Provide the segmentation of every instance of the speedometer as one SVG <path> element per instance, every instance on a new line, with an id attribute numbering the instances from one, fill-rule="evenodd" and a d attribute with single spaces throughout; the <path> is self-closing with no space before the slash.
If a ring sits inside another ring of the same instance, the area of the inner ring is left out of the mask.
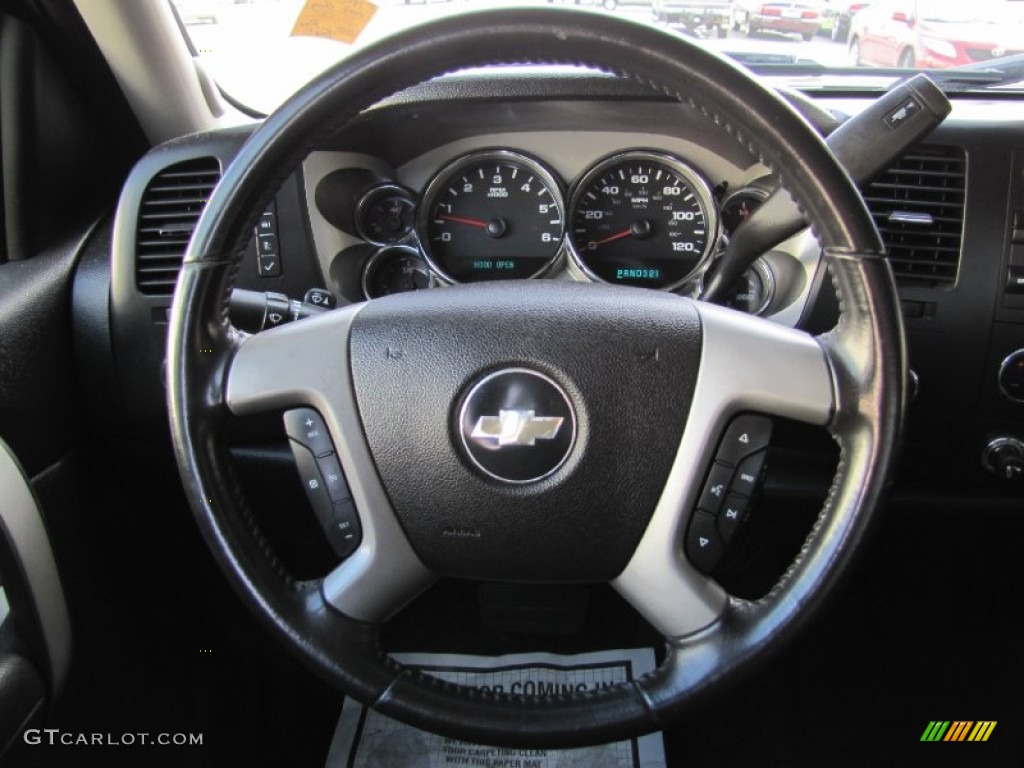
<path id="1" fill-rule="evenodd" d="M 586 173 L 576 185 L 570 204 L 569 246 L 574 263 L 588 276 L 610 283 L 669 289 L 678 287 L 697 272 L 710 256 L 718 235 L 718 218 L 709 186 L 695 170 L 676 158 L 661 153 L 634 151 L 610 157 Z"/>
<path id="2" fill-rule="evenodd" d="M 425 194 L 426 205 L 421 209 L 420 234 L 425 253 L 434 271 L 452 283 L 535 277 L 548 270 L 558 258 L 564 233 L 563 200 L 557 181 L 540 163 L 520 153 L 504 150 L 491 150 L 465 156 L 441 171 L 429 185 Z"/>

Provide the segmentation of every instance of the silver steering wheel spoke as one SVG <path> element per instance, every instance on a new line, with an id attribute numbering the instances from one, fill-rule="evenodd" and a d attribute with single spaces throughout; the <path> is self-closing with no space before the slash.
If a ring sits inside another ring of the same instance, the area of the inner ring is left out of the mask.
<path id="1" fill-rule="evenodd" d="M 226 404 L 235 415 L 242 415 L 306 405 L 317 410 L 324 419 L 350 489 L 362 529 L 360 547 L 323 578 L 322 591 L 325 601 L 343 614 L 363 622 L 380 622 L 392 615 L 434 581 L 435 577 L 420 561 L 399 524 L 374 465 L 359 416 L 351 380 L 349 349 L 349 331 L 360 306 L 345 308 L 248 337 L 238 347 L 226 379 Z"/>
<path id="2" fill-rule="evenodd" d="M 739 412 L 750 411 L 825 426 L 831 421 L 835 408 L 835 382 L 828 355 L 814 336 L 714 305 L 699 304 L 703 335 L 700 370 L 686 426 L 663 493 L 631 561 L 611 584 L 658 630 L 671 640 L 692 635 L 712 625 L 727 607 L 729 597 L 717 583 L 702 574 L 688 561 L 683 550 L 684 536 L 719 439 L 730 419 Z"/>

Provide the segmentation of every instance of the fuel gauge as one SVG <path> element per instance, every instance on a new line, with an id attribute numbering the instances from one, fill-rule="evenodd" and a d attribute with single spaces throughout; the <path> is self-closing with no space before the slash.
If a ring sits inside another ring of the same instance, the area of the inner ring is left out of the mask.
<path id="1" fill-rule="evenodd" d="M 729 292 L 725 303 L 727 307 L 755 315 L 760 315 L 768 308 L 775 294 L 775 277 L 770 267 L 762 260 L 758 259 L 739 279 Z"/>

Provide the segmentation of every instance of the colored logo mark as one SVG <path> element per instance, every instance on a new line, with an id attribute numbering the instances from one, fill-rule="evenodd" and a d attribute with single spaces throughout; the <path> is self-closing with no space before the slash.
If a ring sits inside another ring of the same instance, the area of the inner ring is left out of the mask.
<path id="1" fill-rule="evenodd" d="M 930 721 L 919 741 L 926 742 L 936 742 L 940 741 L 955 742 L 967 741 L 976 742 L 988 741 L 998 721 Z"/>

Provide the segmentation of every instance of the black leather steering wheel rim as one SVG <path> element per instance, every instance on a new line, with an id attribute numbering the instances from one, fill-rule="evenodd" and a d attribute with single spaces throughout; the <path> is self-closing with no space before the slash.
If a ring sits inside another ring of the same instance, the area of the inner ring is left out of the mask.
<path id="1" fill-rule="evenodd" d="M 882 493 L 901 420 L 905 358 L 898 298 L 878 235 L 855 187 L 806 120 L 743 70 L 679 37 L 598 14 L 555 9 L 487 12 L 447 18 L 369 46 L 320 76 L 264 121 L 225 172 L 193 236 L 175 294 L 168 344 L 168 398 L 175 453 L 188 496 L 207 543 L 235 588 L 265 624 L 308 664 L 351 696 L 391 716 L 429 730 L 489 744 L 558 747 L 610 741 L 661 728 L 790 637 L 829 596 L 855 556 Z M 253 222 L 271 194 L 318 141 L 395 91 L 459 68 L 504 63 L 583 64 L 638 80 L 706 115 L 710 125 L 729 133 L 774 171 L 813 223 L 838 289 L 842 310 L 839 328 L 818 340 L 832 369 L 836 403 L 829 427 L 841 446 L 841 463 L 824 509 L 797 560 L 768 596 L 754 603 L 731 599 L 718 622 L 698 634 L 670 640 L 665 662 L 653 673 L 632 683 L 595 693 L 530 698 L 484 693 L 455 687 L 395 664 L 379 650 L 377 626 L 347 617 L 326 604 L 318 582 L 295 582 L 276 560 L 247 509 L 221 441 L 222 424 L 230 414 L 224 394 L 232 362 L 242 345 L 227 321 L 227 299 Z"/>

